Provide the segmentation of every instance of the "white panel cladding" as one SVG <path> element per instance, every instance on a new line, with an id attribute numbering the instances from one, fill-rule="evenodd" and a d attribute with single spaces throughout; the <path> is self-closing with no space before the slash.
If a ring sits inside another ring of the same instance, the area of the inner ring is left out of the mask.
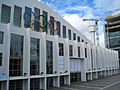
<path id="1" fill-rule="evenodd" d="M 85 45 L 86 50 L 87 48 L 87 56 L 86 61 L 86 65 L 87 69 L 86 67 L 87 71 L 90 71 L 91 69 L 91 50 L 89 45 L 87 44 L 88 45 Z"/>
<path id="2" fill-rule="evenodd" d="M 80 50 L 81 54 L 81 58 L 85 58 L 85 48 L 84 43 L 81 43 L 81 49 Z"/>
<path id="3" fill-rule="evenodd" d="M 80 60 L 78 59 L 70 59 L 70 72 L 80 72 L 81 68 L 80 70 Z"/>
<path id="4" fill-rule="evenodd" d="M 64 70 L 64 60 L 63 56 L 59 56 L 58 61 L 58 66 L 59 72 L 62 72 L 63 74 Z"/>
<path id="5" fill-rule="evenodd" d="M 96 47 L 94 46 L 92 46 L 93 58 L 93 70 L 96 70 L 97 68 L 96 55 Z"/>

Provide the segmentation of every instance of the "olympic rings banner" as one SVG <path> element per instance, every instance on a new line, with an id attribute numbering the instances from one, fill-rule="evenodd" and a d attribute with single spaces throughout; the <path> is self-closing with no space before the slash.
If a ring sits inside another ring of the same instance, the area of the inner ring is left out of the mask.
<path id="1" fill-rule="evenodd" d="M 46 21 L 47 21 L 47 17 L 46 17 L 43 15 L 36 16 L 34 12 L 31 10 L 26 10 L 24 14 L 24 19 L 25 25 L 30 26 L 31 29 L 34 30 L 37 28 L 39 28 L 39 32 L 43 32 L 47 27 L 53 32 L 57 31 L 58 29 L 58 25 L 56 20 L 55 19 L 51 19 L 47 22 L 43 24 L 39 19 L 41 17 Z M 32 14 L 33 18 L 29 21 L 26 16 L 28 14 Z M 51 26 L 52 23 L 55 23 L 56 24 L 56 28 L 54 30 Z"/>

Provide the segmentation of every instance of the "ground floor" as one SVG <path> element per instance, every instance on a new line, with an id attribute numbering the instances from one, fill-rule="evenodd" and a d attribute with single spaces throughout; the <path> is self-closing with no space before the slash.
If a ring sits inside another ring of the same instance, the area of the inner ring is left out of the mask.
<path id="1" fill-rule="evenodd" d="M 72 87 L 77 86 L 72 90 L 76 89 L 74 90 L 80 90 L 76 88 L 81 88 L 85 87 L 85 86 L 89 88 L 93 88 L 91 90 L 93 89 L 94 90 L 94 88 L 101 88 L 99 87 L 94 87 L 94 85 L 95 85 L 97 84 L 93 84 L 93 87 L 88 85 L 90 84 L 88 83 L 90 82 L 94 82 L 94 80 L 100 81 L 99 80 L 100 78 L 102 82 L 102 78 L 103 78 L 107 77 L 116 75 L 117 76 L 115 77 L 120 76 L 120 75 L 117 75 L 119 71 L 119 70 L 112 69 L 110 70 L 106 70 L 94 72 L 87 72 L 86 75 L 86 81 L 88 81 L 84 83 L 80 83 L 80 86 L 75 84 L 74 86 L 73 83 L 79 82 L 83 81 L 80 79 L 82 78 L 81 73 L 82 72 L 71 72 L 70 75 L 58 75 L 60 76 L 47 75 L 46 77 L 42 76 L 44 77 L 36 76 L 30 76 L 29 78 L 27 77 L 10 77 L 9 80 L 6 80 L 0 81 L 0 90 L 45 90 L 49 89 L 53 90 L 53 88 L 58 87 L 56 88 L 60 87 L 63 90 L 65 89 L 70 90 L 69 88 L 74 88 Z M 84 89 L 86 90 L 90 90 L 91 89 Z M 100 86 L 105 86 L 106 85 L 102 85 Z M 63 87 L 65 86 L 67 85 L 67 87 Z M 114 79 L 117 80 L 117 79 L 118 78 Z M 71 83 L 72 85 L 72 86 L 70 85 Z M 86 86 L 87 84 L 88 86 Z M 101 85 L 97 85 L 99 86 Z M 58 90 L 60 90 L 59 88 Z M 104 79 L 103 80 L 104 82 Z"/>

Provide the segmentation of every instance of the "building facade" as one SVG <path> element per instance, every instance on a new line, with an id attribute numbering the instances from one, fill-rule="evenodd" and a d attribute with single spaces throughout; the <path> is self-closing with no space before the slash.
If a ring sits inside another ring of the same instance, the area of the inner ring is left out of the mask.
<path id="1" fill-rule="evenodd" d="M 118 52 L 105 48 L 97 47 L 91 43 L 89 39 L 88 39 L 77 30 L 71 25 L 59 16 L 59 15 L 44 4 L 39 2 L 36 0 L 0 0 L 0 57 L 0 90 L 38 90 L 42 89 L 46 90 L 53 87 L 59 87 L 63 85 L 69 85 L 73 82 L 78 81 L 85 81 L 90 80 L 97 79 L 115 74 L 117 74 L 117 70 L 119 69 L 118 58 Z M 32 18 L 35 18 L 34 15 L 39 16 L 36 23 L 33 23 L 36 21 Z M 47 26 L 46 23 L 50 20 L 52 20 Z M 57 26 L 57 31 L 53 30 Z M 30 13 L 24 13 L 28 11 Z"/>
<path id="2" fill-rule="evenodd" d="M 119 55 L 119 66 L 120 64 L 120 14 L 112 16 L 110 16 L 106 17 L 107 24 L 105 26 L 105 42 L 106 48 L 112 49 L 118 51 Z"/>

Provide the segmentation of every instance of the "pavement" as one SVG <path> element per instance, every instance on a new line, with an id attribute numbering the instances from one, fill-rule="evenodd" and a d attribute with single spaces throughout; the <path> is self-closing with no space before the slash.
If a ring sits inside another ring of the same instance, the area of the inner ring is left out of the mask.
<path id="1" fill-rule="evenodd" d="M 47 89 L 50 90 L 120 90 L 120 74 L 116 74 L 118 75 L 111 76 L 96 80 L 89 81 L 85 82 L 80 82 L 82 81 L 72 83 L 70 86 L 64 86 L 57 88 Z"/>

